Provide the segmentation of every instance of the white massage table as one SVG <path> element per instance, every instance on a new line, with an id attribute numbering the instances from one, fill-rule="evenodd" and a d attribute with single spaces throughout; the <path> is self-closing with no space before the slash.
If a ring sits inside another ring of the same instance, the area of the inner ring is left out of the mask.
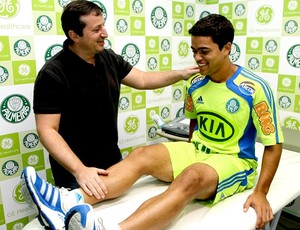
<path id="1" fill-rule="evenodd" d="M 245 214 L 243 211 L 243 205 L 252 190 L 246 190 L 245 192 L 237 194 L 224 200 L 210 208 L 203 206 L 198 203 L 194 202 L 188 205 L 168 229 L 169 230 L 182 230 L 209 229 L 214 230 L 218 229 L 227 230 L 255 230 L 256 215 L 255 211 L 251 207 Z M 274 213 L 276 213 L 274 220 L 264 228 L 266 230 L 276 230 L 277 223 L 282 209 L 289 203 L 300 195 L 300 153 L 298 152 L 284 149 L 282 155 L 281 161 L 278 169 L 269 191 L 268 198 Z M 96 214 L 104 218 L 104 220 L 120 222 L 134 212 L 143 201 L 160 193 L 167 189 L 168 184 L 161 182 L 150 176 L 145 176 L 138 180 L 129 191 L 120 197 L 113 200 L 103 202 L 94 206 Z M 35 218 L 25 226 L 24 230 L 39 230 L 43 229 Z M 257 141 L 256 147 L 257 155 L 259 158 L 259 165 L 261 165 L 261 160 L 263 149 L 263 145 Z"/>

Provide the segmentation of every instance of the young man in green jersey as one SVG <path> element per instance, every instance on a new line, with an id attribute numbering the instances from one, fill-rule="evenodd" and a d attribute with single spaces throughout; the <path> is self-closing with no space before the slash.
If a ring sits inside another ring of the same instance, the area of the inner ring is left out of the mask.
<path id="1" fill-rule="evenodd" d="M 93 196 L 89 196 L 79 189 L 68 191 L 65 196 L 61 190 L 50 185 L 37 176 L 33 168 L 25 168 L 22 176 L 25 182 L 24 191 L 28 189 L 30 194 L 40 211 L 40 215 L 46 220 L 47 224 L 55 228 L 57 223 L 67 229 L 135 229 L 165 229 L 179 215 L 186 205 L 193 200 L 197 200 L 205 205 L 211 206 L 225 198 L 253 187 L 253 192 L 245 201 L 243 208 L 246 213 L 250 206 L 255 209 L 257 216 L 255 227 L 259 229 L 273 219 L 273 212 L 267 199 L 267 195 L 281 157 L 283 137 L 275 101 L 271 89 L 267 82 L 248 70 L 232 63 L 229 57 L 234 37 L 234 29 L 232 23 L 222 15 L 216 14 L 211 14 L 196 22 L 189 32 L 191 36 L 191 47 L 195 60 L 199 67 L 200 73 L 191 77 L 187 83 L 187 91 L 185 103 L 185 116 L 190 119 L 190 142 L 166 142 L 150 146 L 138 147 L 122 161 L 109 168 L 107 176 L 100 176 L 108 191 L 103 198 L 97 199 Z M 142 175 L 151 175 L 163 181 L 170 182 L 169 188 L 164 192 L 146 201 L 127 219 L 114 225 L 105 226 L 105 220 L 101 221 L 93 215 L 92 205 L 101 201 L 117 197 L 129 189 Z M 257 133 L 265 146 L 260 174 L 256 184 L 254 179 L 257 175 L 257 158 L 255 154 L 255 145 Z"/>

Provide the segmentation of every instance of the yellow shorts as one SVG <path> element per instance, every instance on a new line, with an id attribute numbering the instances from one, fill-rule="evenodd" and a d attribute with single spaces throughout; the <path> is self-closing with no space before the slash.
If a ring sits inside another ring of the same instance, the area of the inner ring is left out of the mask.
<path id="1" fill-rule="evenodd" d="M 194 163 L 201 162 L 206 164 L 210 166 L 215 169 L 219 177 L 219 180 L 216 195 L 213 199 L 204 201 L 200 201 L 203 205 L 210 206 L 236 193 L 244 191 L 246 189 L 253 187 L 257 173 L 256 169 L 257 167 L 257 161 L 250 159 L 241 159 L 234 155 L 216 154 L 209 154 L 197 151 L 193 143 L 183 142 L 166 142 L 162 143 L 167 147 L 170 155 L 173 171 L 174 178 L 176 178 L 185 168 Z"/>

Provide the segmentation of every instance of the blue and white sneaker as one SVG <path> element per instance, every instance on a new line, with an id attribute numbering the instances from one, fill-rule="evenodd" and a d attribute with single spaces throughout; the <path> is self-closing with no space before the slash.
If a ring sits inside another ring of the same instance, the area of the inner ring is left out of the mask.
<path id="1" fill-rule="evenodd" d="M 93 209 L 91 205 L 87 204 L 80 204 L 73 207 L 66 213 L 65 222 L 65 229 L 68 230 L 105 230 L 102 219 L 99 217 L 100 218 L 95 218 Z"/>
<path id="2" fill-rule="evenodd" d="M 34 168 L 32 167 L 27 167 L 23 169 L 21 177 L 21 189 L 22 193 L 26 199 L 27 203 L 34 206 L 38 208 L 39 215 L 39 219 L 42 225 L 46 226 L 54 230 L 60 230 L 64 229 L 65 225 L 65 213 L 62 208 L 61 201 L 61 197 L 62 189 L 55 187 L 38 176 Z"/>

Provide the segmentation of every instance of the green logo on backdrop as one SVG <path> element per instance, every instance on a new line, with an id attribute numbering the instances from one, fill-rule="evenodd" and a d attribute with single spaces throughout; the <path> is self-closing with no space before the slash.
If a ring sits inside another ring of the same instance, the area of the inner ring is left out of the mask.
<path id="1" fill-rule="evenodd" d="M 151 126 L 148 130 L 148 137 L 151 139 L 155 137 L 156 137 L 156 132 L 157 128 L 155 126 Z"/>
<path id="2" fill-rule="evenodd" d="M 20 9 L 20 7 L 19 0 L 4 0 L 0 1 L 0 18 L 9 19 L 10 19 L 16 16 L 18 13 Z"/>
<path id="3" fill-rule="evenodd" d="M 295 93 L 296 83 L 296 76 L 290 75 L 285 75 L 279 74 L 278 76 L 278 80 L 277 91 L 282 92 L 291 93 Z"/>
<path id="4" fill-rule="evenodd" d="M 44 155 L 43 150 L 39 150 L 30 152 L 26 153 L 23 153 L 22 155 L 23 167 L 29 166 L 33 166 L 37 171 L 45 168 Z"/>
<path id="5" fill-rule="evenodd" d="M 24 218 L 19 219 L 6 224 L 7 230 L 19 230 L 23 229 L 28 222 L 28 217 L 24 217 Z"/>
<path id="6" fill-rule="evenodd" d="M 158 62 L 156 58 L 154 57 L 150 57 L 147 63 L 148 68 L 151 70 L 155 70 L 157 68 L 158 64 Z"/>
<path id="7" fill-rule="evenodd" d="M 17 41 L 16 41 L 14 45 L 14 50 L 17 55 L 22 57 L 26 56 L 30 53 L 31 49 L 31 47 L 28 41 L 24 40 L 25 39 L 21 39 Z"/>
<path id="8" fill-rule="evenodd" d="M 284 95 L 280 97 L 278 103 L 279 101 L 279 105 L 282 109 L 286 109 L 290 107 L 292 103 L 292 101 L 290 97 L 286 95 Z"/>
<path id="9" fill-rule="evenodd" d="M 131 134 L 135 133 L 138 129 L 140 124 L 138 117 L 133 115 L 130 115 L 125 121 L 123 127 L 125 131 L 127 134 Z"/>
<path id="10" fill-rule="evenodd" d="M 33 133 L 28 133 L 23 139 L 23 144 L 26 148 L 30 149 L 36 147 L 39 143 L 39 138 L 37 134 Z"/>
<path id="11" fill-rule="evenodd" d="M 265 44 L 265 50 L 270 53 L 274 53 L 277 49 L 278 48 L 278 44 L 276 40 L 272 39 L 268 40 Z"/>
<path id="12" fill-rule="evenodd" d="M 167 39 L 163 39 L 161 42 L 161 49 L 166 52 L 167 51 L 170 49 L 171 45 L 169 40 Z"/>
<path id="13" fill-rule="evenodd" d="M 233 43 L 231 49 L 229 57 L 232 62 L 235 62 L 239 60 L 241 54 L 240 47 L 237 45 L 239 44 Z"/>
<path id="14" fill-rule="evenodd" d="M 2 173 L 7 176 L 11 176 L 16 174 L 18 172 L 19 166 L 18 162 L 17 162 L 13 160 L 9 160 L 5 162 L 4 163 L 2 166 Z"/>
<path id="15" fill-rule="evenodd" d="M 0 66 L 0 83 L 2 83 L 6 81 L 9 77 L 9 73 L 7 69 L 3 66 Z"/>
<path id="16" fill-rule="evenodd" d="M 142 17 L 132 17 L 131 16 L 130 21 L 131 34 L 136 36 L 139 35 L 145 35 L 145 19 Z"/>
<path id="17" fill-rule="evenodd" d="M 270 23 L 273 18 L 274 14 L 273 9 L 269 6 L 263 6 L 261 7 L 260 7 L 256 13 L 256 19 L 258 23 L 264 25 Z"/>
<path id="18" fill-rule="evenodd" d="M 300 68 L 300 44 L 296 44 L 289 48 L 288 52 L 287 53 L 287 60 L 290 65 L 296 68 Z"/>
<path id="19" fill-rule="evenodd" d="M 111 49 L 112 47 L 112 43 L 109 39 L 105 39 L 104 44 L 105 42 L 104 47 L 106 49 Z"/>
<path id="20" fill-rule="evenodd" d="M 149 54 L 155 54 L 159 53 L 159 37 L 157 36 L 146 36 L 146 53 Z"/>
<path id="21" fill-rule="evenodd" d="M 170 109 L 168 107 L 164 107 L 161 111 L 161 118 L 166 119 L 169 117 L 170 113 Z"/>
<path id="22" fill-rule="evenodd" d="M 182 2 L 177 2 L 173 1 L 172 4 L 173 2 L 172 7 L 172 13 L 173 13 L 172 17 L 175 18 L 183 19 L 184 17 L 184 3 Z"/>
<path id="23" fill-rule="evenodd" d="M 288 34 L 293 34 L 297 31 L 299 27 L 298 23 L 294 20 L 289 20 L 285 23 L 284 28 L 285 32 Z"/>
<path id="24" fill-rule="evenodd" d="M 2 101 L 1 106 L 1 114 L 4 119 L 5 120 L 11 123 L 19 123 L 23 121 L 29 116 L 30 112 L 31 109 L 29 100 L 23 96 L 18 94 L 14 94 L 7 97 Z"/>
<path id="25" fill-rule="evenodd" d="M 117 15 L 129 15 L 130 13 L 130 8 L 129 1 L 121 0 L 114 0 L 114 14 Z"/>
<path id="26" fill-rule="evenodd" d="M 283 16 L 285 17 L 300 16 L 300 4 L 299 0 L 284 0 Z"/>
<path id="27" fill-rule="evenodd" d="M 247 54 L 262 54 L 263 46 L 263 38 L 261 37 L 250 37 L 246 38 L 246 48 L 247 46 L 246 50 Z"/>
<path id="28" fill-rule="evenodd" d="M 176 112 L 176 118 L 179 117 L 183 116 L 184 114 L 184 110 L 185 109 L 181 108 Z"/>
<path id="29" fill-rule="evenodd" d="M 189 52 L 190 48 L 189 44 L 185 41 L 181 41 L 178 45 L 178 47 L 177 51 L 179 56 L 183 57 L 187 57 L 187 56 Z"/>
<path id="30" fill-rule="evenodd" d="M 300 120 L 296 119 L 298 118 L 292 117 L 286 117 L 283 122 L 284 127 L 297 130 L 300 130 Z"/>
<path id="31" fill-rule="evenodd" d="M 146 99 L 145 101 L 146 96 L 146 92 L 142 91 L 144 92 L 139 91 L 137 92 L 132 93 L 132 110 L 137 110 L 146 108 Z"/>
<path id="32" fill-rule="evenodd" d="M 233 8 L 232 3 L 222 3 L 224 4 L 219 4 L 219 9 L 220 13 L 229 19 L 233 18 L 232 17 Z M 206 11 L 204 11 L 202 16 L 201 18 L 205 17 L 205 16 L 210 13 Z"/>
<path id="33" fill-rule="evenodd" d="M 168 17 L 167 18 L 167 13 L 165 9 L 159 6 L 153 9 L 151 13 L 151 20 L 152 24 L 155 28 L 160 29 L 164 28 L 167 23 Z"/>
<path id="34" fill-rule="evenodd" d="M 161 95 L 164 91 L 164 87 L 160 88 L 158 88 L 153 90 L 154 94 L 159 95 Z"/>
<path id="35" fill-rule="evenodd" d="M 209 15 L 211 13 L 208 11 L 204 11 L 200 14 L 199 19 L 201 19 Z"/>
<path id="36" fill-rule="evenodd" d="M 35 11 L 45 12 L 46 11 L 54 11 L 55 9 L 54 1 L 57 1 L 55 0 L 31 0 L 32 4 L 32 10 Z M 63 5 L 62 3 L 61 5 L 62 1 L 58 1 L 61 7 L 65 6 L 69 2 L 72 0 L 69 0 L 67 3 L 66 1 L 68 0 L 63 0 Z"/>
<path id="37" fill-rule="evenodd" d="M 194 15 L 194 7 L 190 5 L 189 4 L 186 8 L 186 14 L 188 18 L 192 18 Z"/>
<path id="38" fill-rule="evenodd" d="M 21 61 L 12 61 L 14 79 L 14 83 L 17 84 L 24 84 L 33 83 L 36 77 L 36 65 L 35 60 L 25 60 Z"/>
<path id="39" fill-rule="evenodd" d="M 103 11 L 103 16 L 106 23 L 107 17 L 107 9 L 106 8 L 100 1 L 96 0 L 92 0 L 92 2 L 93 2 L 99 6 Z"/>
<path id="40" fill-rule="evenodd" d="M 175 89 L 173 93 L 173 98 L 175 101 L 179 101 L 181 99 L 182 95 L 182 91 L 179 89 Z"/>
<path id="41" fill-rule="evenodd" d="M 237 16 L 241 16 L 245 14 L 246 10 L 246 8 L 244 4 L 237 4 L 234 10 L 234 11 Z"/>
<path id="42" fill-rule="evenodd" d="M 139 0 L 134 0 L 132 4 L 132 9 L 134 13 L 139 14 L 143 11 L 143 3 Z"/>
<path id="43" fill-rule="evenodd" d="M 59 5 L 63 8 L 64 7 L 70 2 L 72 1 L 70 0 L 58 0 Z"/>
<path id="44" fill-rule="evenodd" d="M 126 45 L 125 46 L 122 50 L 121 54 L 125 60 L 129 62 L 130 64 L 134 66 L 139 62 L 140 56 L 140 51 L 138 47 L 134 44 L 132 43 L 130 43 Z"/>
<path id="45" fill-rule="evenodd" d="M 11 60 L 10 53 L 10 48 L 9 37 L 7 36 L 0 36 L 0 61 L 9 61 Z"/>
<path id="46" fill-rule="evenodd" d="M 22 203 L 22 204 L 26 202 L 25 198 L 22 193 L 21 189 L 21 185 L 22 184 L 18 183 L 15 188 L 13 192 L 13 196 L 14 200 L 18 203 Z"/>
<path id="47" fill-rule="evenodd" d="M 260 66 L 260 60 L 259 62 L 258 58 L 254 57 L 251 57 L 248 61 L 248 66 L 251 70 L 255 70 L 259 68 L 258 67 Z"/>
<path id="48" fill-rule="evenodd" d="M 125 33 L 127 31 L 128 27 L 128 22 L 124 19 L 123 18 L 119 19 L 116 23 L 116 29 L 121 33 Z"/>
<path id="49" fill-rule="evenodd" d="M 53 25 L 51 18 L 46 15 L 42 15 L 38 17 L 36 23 L 38 29 L 43 32 L 47 32 L 50 31 Z"/>
<path id="50" fill-rule="evenodd" d="M 45 61 L 47 61 L 60 51 L 64 48 L 63 47 L 61 44 L 53 44 L 55 45 L 51 45 L 46 51 L 45 56 Z"/>
<path id="51" fill-rule="evenodd" d="M 243 18 L 239 18 L 241 19 L 234 19 L 232 22 L 236 31 L 236 33 L 234 33 L 238 36 L 245 35 L 247 34 L 247 19 Z"/>
<path id="52" fill-rule="evenodd" d="M 1 136 L 0 137 L 0 157 L 2 158 L 9 157 L 20 154 L 20 150 L 19 139 L 18 133 L 11 133 L 13 134 L 9 134 Z"/>
<path id="53" fill-rule="evenodd" d="M 183 26 L 181 22 L 177 21 L 178 22 L 175 22 L 173 29 L 175 33 L 176 34 L 180 34 L 182 32 L 183 28 Z"/>
<path id="54" fill-rule="evenodd" d="M 130 103 L 129 99 L 125 96 L 124 96 L 120 98 L 119 103 L 119 107 L 121 110 L 125 110 L 129 107 Z"/>
<path id="55" fill-rule="evenodd" d="M 159 57 L 160 64 L 159 62 L 160 67 L 160 71 L 171 70 L 172 68 L 172 55 L 170 54 L 160 54 Z"/>
<path id="56" fill-rule="evenodd" d="M 264 55 L 262 58 L 262 72 L 277 73 L 278 73 L 279 62 L 279 58 L 278 56 Z"/>

